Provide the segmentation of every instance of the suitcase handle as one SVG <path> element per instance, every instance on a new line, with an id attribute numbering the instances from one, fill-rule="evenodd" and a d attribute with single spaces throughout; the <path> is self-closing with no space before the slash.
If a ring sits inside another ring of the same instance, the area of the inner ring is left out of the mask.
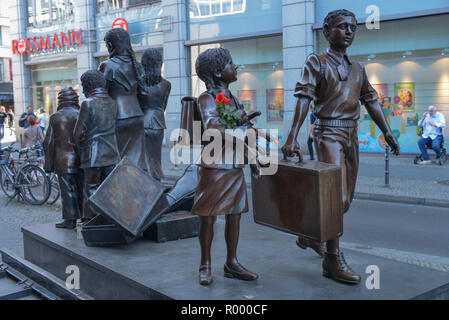
<path id="1" fill-rule="evenodd" d="M 298 164 L 299 164 L 303 162 L 302 156 L 301 155 L 299 151 L 294 151 L 293 153 L 297 155 L 298 157 L 297 165 Z M 290 162 L 290 160 L 288 160 L 288 158 L 285 152 L 282 149 L 283 155 L 283 160 L 287 162 Z"/>

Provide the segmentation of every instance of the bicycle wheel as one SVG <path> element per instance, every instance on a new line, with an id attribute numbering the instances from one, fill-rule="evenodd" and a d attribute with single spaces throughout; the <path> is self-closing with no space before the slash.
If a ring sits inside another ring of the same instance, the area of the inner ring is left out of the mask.
<path id="1" fill-rule="evenodd" d="M 49 198 L 47 201 L 47 203 L 52 205 L 53 204 L 59 199 L 60 195 L 60 191 L 58 179 L 57 175 L 53 173 L 51 173 L 49 177 L 50 181 L 51 189 Z"/>
<path id="2" fill-rule="evenodd" d="M 36 165 L 28 164 L 21 168 L 17 177 L 17 182 L 19 185 L 22 198 L 28 203 L 34 205 L 41 205 L 45 203 L 48 199 L 50 195 L 51 188 L 49 179 L 44 170 Z"/>
<path id="3" fill-rule="evenodd" d="M 0 185 L 2 190 L 8 198 L 13 198 L 16 194 L 16 189 L 15 189 L 13 181 L 3 172 L 0 169 Z"/>

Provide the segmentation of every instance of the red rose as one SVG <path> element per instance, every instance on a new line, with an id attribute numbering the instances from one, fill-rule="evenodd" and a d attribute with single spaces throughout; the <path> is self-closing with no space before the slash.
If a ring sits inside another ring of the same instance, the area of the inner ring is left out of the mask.
<path id="1" fill-rule="evenodd" d="M 224 96 L 223 92 L 220 93 L 220 94 L 216 96 L 216 100 L 215 102 L 217 105 L 223 102 L 225 97 Z"/>
<path id="2" fill-rule="evenodd" d="M 220 93 L 220 94 L 216 96 L 216 100 L 215 101 L 216 105 L 221 104 L 219 103 L 224 103 L 225 105 L 229 105 L 230 101 L 230 99 L 228 99 L 228 98 L 224 96 L 223 92 Z"/>

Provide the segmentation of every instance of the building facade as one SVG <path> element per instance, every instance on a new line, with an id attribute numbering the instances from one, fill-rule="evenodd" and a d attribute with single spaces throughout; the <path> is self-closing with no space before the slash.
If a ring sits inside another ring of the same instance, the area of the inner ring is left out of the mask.
<path id="1" fill-rule="evenodd" d="M 447 32 L 449 25 L 449 8 L 446 0 L 429 0 L 424 3 L 402 0 L 392 1 L 380 0 L 372 7 L 372 1 L 324 0 L 171 0 L 153 1 L 131 0 L 23 0 L 10 1 L 11 23 L 11 52 L 13 59 L 14 97 L 17 115 L 29 105 L 45 108 L 49 114 L 55 111 L 57 92 L 66 85 L 80 90 L 79 77 L 84 71 L 98 67 L 99 63 L 108 57 L 103 38 L 106 31 L 116 26 L 128 30 L 139 62 L 143 50 L 149 47 L 160 49 L 164 58 L 163 74 L 172 84 L 172 90 L 166 112 L 167 127 L 166 142 L 172 129 L 179 127 L 181 98 L 188 95 L 198 96 L 205 88 L 196 75 L 194 66 L 197 55 L 207 48 L 223 47 L 229 49 L 239 69 L 239 80 L 230 87 L 233 92 L 248 110 L 262 111 L 256 126 L 267 129 L 277 129 L 282 144 L 291 124 L 296 103 L 293 92 L 306 58 L 311 52 L 323 52 L 327 45 L 322 33 L 322 22 L 328 11 L 345 8 L 356 13 L 359 25 L 355 42 L 348 53 L 365 65 L 369 79 L 378 92 L 386 114 L 404 152 L 417 152 L 417 122 L 429 105 L 434 104 L 449 119 L 449 39 Z M 381 134 L 362 106 L 359 127 L 360 150 L 381 152 L 385 146 Z M 301 144 L 305 143 L 309 128 L 308 121 L 300 133 Z M 377 30 L 374 17 L 381 19 Z"/>
<path id="2" fill-rule="evenodd" d="M 12 61 L 11 59 L 12 55 L 11 50 L 10 31 L 9 4 L 5 1 L 0 2 L 0 105 L 9 108 L 14 106 L 13 98 L 12 67 Z"/>

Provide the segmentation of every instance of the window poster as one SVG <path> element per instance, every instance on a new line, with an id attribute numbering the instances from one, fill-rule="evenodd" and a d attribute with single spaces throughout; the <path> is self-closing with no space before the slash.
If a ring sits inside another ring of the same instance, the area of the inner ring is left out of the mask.
<path id="1" fill-rule="evenodd" d="M 400 116 L 405 111 L 414 111 L 414 99 L 415 93 L 414 82 L 404 82 L 402 83 L 396 83 L 394 89 L 394 112 L 396 116 Z"/>
<path id="2" fill-rule="evenodd" d="M 238 99 L 243 106 L 246 113 L 249 114 L 257 110 L 256 103 L 256 90 L 239 90 L 238 93 Z M 255 118 L 250 121 L 254 123 L 255 123 L 257 118 Z"/>
<path id="3" fill-rule="evenodd" d="M 266 89 L 267 109 L 267 122 L 282 122 L 284 113 L 284 89 Z"/>

